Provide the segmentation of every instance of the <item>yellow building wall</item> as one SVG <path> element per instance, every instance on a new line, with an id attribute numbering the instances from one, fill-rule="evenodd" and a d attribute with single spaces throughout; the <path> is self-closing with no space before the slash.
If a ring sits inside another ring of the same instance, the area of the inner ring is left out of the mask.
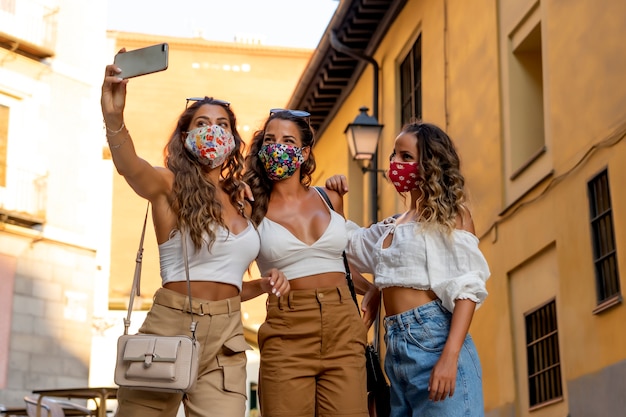
<path id="1" fill-rule="evenodd" d="M 626 235 L 625 231 L 626 195 L 621 186 L 626 174 L 626 148 L 622 140 L 626 131 L 626 56 L 622 40 L 626 34 L 626 3 L 599 4 L 591 0 L 557 1 L 501 1 L 479 0 L 469 3 L 462 0 L 409 0 L 383 39 L 374 56 L 380 67 L 380 107 L 378 121 L 384 125 L 379 151 L 379 168 L 385 168 L 400 124 L 399 65 L 419 35 L 422 39 L 422 89 L 423 119 L 445 128 L 458 146 L 480 245 L 493 273 L 487 284 L 489 298 L 475 314 L 471 331 L 482 361 L 485 408 L 488 416 L 535 416 L 590 415 L 580 389 L 593 389 L 593 380 L 600 387 L 616 390 L 626 368 L 626 333 L 620 330 L 626 320 L 626 309 L 622 303 L 596 315 L 592 312 L 597 306 L 587 183 L 598 173 L 608 167 L 621 289 L 626 288 Z M 506 156 L 511 104 L 509 43 L 532 17 L 541 21 L 541 41 L 545 143 L 548 150 L 513 180 Z M 315 149 L 321 182 L 329 172 L 348 175 L 347 217 L 363 225 L 368 224 L 369 173 L 364 175 L 350 156 L 343 131 L 364 104 L 372 109 L 372 68 L 369 64 L 320 138 Z M 564 398 L 530 412 L 529 407 L 524 315 L 553 298 L 556 300 Z M 403 210 L 403 201 L 385 179 L 379 176 L 379 219 Z M 620 399 L 598 401 L 609 416 Z"/>

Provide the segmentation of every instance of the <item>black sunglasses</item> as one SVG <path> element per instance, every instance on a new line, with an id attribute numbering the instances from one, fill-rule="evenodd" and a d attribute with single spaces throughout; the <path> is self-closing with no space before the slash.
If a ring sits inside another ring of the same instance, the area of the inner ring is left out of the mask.
<path id="1" fill-rule="evenodd" d="M 224 107 L 229 108 L 230 104 L 230 102 L 224 100 L 216 99 L 210 99 L 211 102 L 207 104 L 215 104 L 220 105 Z M 185 109 L 189 108 L 189 102 L 194 102 L 203 101 L 207 99 L 207 97 L 191 97 L 186 99 L 186 105 Z"/>
<path id="2" fill-rule="evenodd" d="M 306 123 L 310 123 L 310 113 L 306 111 L 301 110 L 283 109 L 279 108 L 275 108 L 270 110 L 270 117 L 273 116 L 278 113 L 285 112 L 291 115 L 292 116 L 305 119 Z"/>

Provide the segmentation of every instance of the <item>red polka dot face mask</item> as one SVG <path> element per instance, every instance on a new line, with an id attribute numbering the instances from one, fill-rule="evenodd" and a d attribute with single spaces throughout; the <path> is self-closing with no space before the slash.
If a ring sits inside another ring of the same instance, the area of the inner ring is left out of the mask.
<path id="1" fill-rule="evenodd" d="M 387 174 L 388 177 L 396 189 L 399 193 L 411 191 L 417 189 L 418 173 L 418 166 L 417 162 L 401 162 L 391 161 L 389 170 Z"/>

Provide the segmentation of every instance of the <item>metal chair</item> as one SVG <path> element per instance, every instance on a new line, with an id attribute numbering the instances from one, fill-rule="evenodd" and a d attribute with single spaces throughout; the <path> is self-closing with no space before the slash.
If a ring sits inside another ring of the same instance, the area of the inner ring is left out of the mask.
<path id="1" fill-rule="evenodd" d="M 79 416 L 90 416 L 94 415 L 94 410 L 92 410 L 79 404 L 74 403 L 70 401 L 47 398 L 43 398 L 41 402 L 41 413 L 39 417 L 56 417 Z M 28 417 L 37 417 L 37 408 L 38 398 L 24 397 Z"/>

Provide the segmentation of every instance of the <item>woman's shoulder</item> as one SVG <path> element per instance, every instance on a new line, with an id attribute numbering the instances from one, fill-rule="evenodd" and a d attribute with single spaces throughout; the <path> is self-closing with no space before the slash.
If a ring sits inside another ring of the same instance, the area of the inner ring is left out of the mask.
<path id="1" fill-rule="evenodd" d="M 175 176 L 174 172 L 169 169 L 170 168 L 159 166 L 155 166 L 154 168 L 157 173 L 166 181 L 167 181 L 170 186 L 171 187 L 174 182 L 175 178 Z"/>
<path id="2" fill-rule="evenodd" d="M 464 209 L 457 215 L 456 224 L 456 230 L 464 231 L 475 235 L 475 229 L 473 219 L 469 210 L 470 209 Z"/>
<path id="3" fill-rule="evenodd" d="M 335 191 L 330 189 L 323 186 L 318 186 L 320 187 L 315 187 L 317 192 L 321 194 L 324 199 L 324 195 L 328 197 L 330 207 L 336 212 L 343 216 L 343 200 L 342 195 Z"/>
<path id="4" fill-rule="evenodd" d="M 244 199 L 242 205 L 243 203 L 243 212 L 244 216 L 248 219 L 251 219 L 253 210 L 251 202 L 247 199 Z"/>

